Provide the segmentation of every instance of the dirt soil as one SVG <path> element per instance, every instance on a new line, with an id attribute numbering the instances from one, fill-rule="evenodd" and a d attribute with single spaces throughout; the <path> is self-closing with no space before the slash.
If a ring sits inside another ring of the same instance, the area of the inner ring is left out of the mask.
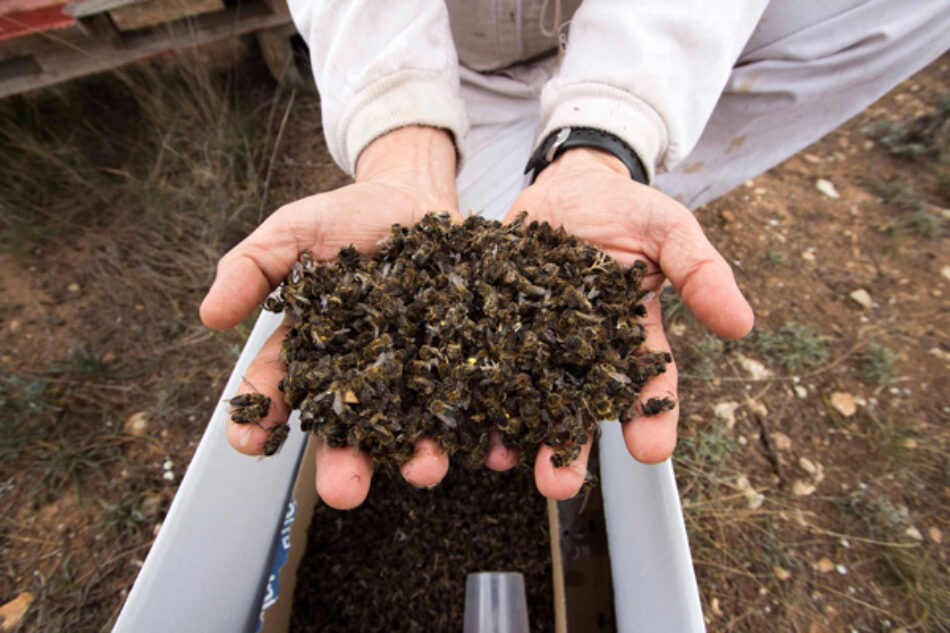
<path id="1" fill-rule="evenodd" d="M 241 69 L 206 72 L 196 63 L 163 62 L 0 103 L 0 364 L 0 608 L 6 631 L 108 631 L 151 544 L 246 336 L 248 323 L 227 334 L 211 334 L 197 320 L 196 309 L 220 255 L 280 203 L 345 184 L 321 142 L 319 100 L 275 86 L 250 51 L 235 51 Z M 734 265 L 738 281 L 757 310 L 757 332 L 735 344 L 708 335 L 671 293 L 663 295 L 666 319 L 681 374 L 682 436 L 674 459 L 709 631 L 950 631 L 950 577 L 946 539 L 950 538 L 950 315 L 949 167 L 930 155 L 914 161 L 893 154 L 865 130 L 883 122 L 890 131 L 932 111 L 950 89 L 950 60 L 943 58 L 913 77 L 839 131 L 696 213 L 713 242 Z"/>

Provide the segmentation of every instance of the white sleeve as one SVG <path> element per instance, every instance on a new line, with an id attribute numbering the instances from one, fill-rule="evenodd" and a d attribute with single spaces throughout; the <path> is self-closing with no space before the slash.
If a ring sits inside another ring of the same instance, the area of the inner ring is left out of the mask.
<path id="1" fill-rule="evenodd" d="M 605 130 L 625 140 L 638 154 L 652 180 L 657 169 L 668 170 L 685 157 L 698 140 L 729 77 L 732 68 L 768 4 L 768 0 L 733 0 L 712 2 L 704 0 L 585 0 L 571 20 L 569 40 L 560 69 L 543 89 L 541 101 L 541 131 L 538 144 L 552 131 L 564 127 L 590 127 Z"/>
<path id="2" fill-rule="evenodd" d="M 353 176 L 360 152 L 376 138 L 392 130 L 409 125 L 424 125 L 446 129 L 453 134 L 461 165 L 463 154 L 462 144 L 468 125 L 459 92 L 458 60 L 451 34 L 447 10 L 443 0 L 287 0 L 294 24 L 309 46 L 314 76 L 320 93 L 324 132 L 331 155 L 340 167 Z"/>

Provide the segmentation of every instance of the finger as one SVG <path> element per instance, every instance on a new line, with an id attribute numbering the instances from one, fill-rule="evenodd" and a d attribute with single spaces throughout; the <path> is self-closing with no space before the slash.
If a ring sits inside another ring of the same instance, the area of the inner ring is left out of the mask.
<path id="1" fill-rule="evenodd" d="M 316 447 L 316 487 L 319 497 L 328 505 L 339 510 L 347 510 L 359 506 L 365 499 L 369 492 L 373 471 L 372 459 L 369 454 L 349 446 L 339 447 L 329 447 L 324 439 L 318 439 Z"/>
<path id="2" fill-rule="evenodd" d="M 417 487 L 431 487 L 439 483 L 447 473 L 449 466 L 449 458 L 443 449 L 433 440 L 427 438 L 423 438 L 416 441 L 414 455 L 400 467 L 401 474 L 407 482 Z"/>
<path id="3" fill-rule="evenodd" d="M 239 424 L 228 418 L 227 437 L 232 447 L 242 453 L 249 455 L 261 455 L 265 443 L 270 436 L 269 429 L 286 422 L 289 415 L 289 409 L 278 386 L 285 373 L 285 366 L 280 356 L 281 342 L 286 334 L 288 326 L 283 323 L 268 339 L 247 369 L 236 395 L 259 392 L 271 398 L 271 403 L 267 414 L 258 424 L 250 423 Z"/>
<path id="4" fill-rule="evenodd" d="M 675 218 L 657 244 L 657 252 L 654 258 L 693 314 L 712 331 L 727 338 L 739 338 L 749 333 L 754 325 L 754 312 L 739 289 L 730 266 L 707 239 L 694 215 L 686 208 L 679 205 Z M 677 204 L 670 200 L 668 204 Z"/>
<path id="5" fill-rule="evenodd" d="M 510 469 L 516 465 L 520 457 L 520 452 L 516 449 L 506 447 L 502 442 L 501 435 L 498 431 L 491 432 L 491 444 L 485 460 L 485 465 L 489 468 L 496 471 L 505 471 Z"/>
<path id="6" fill-rule="evenodd" d="M 674 409 L 651 416 L 644 416 L 638 406 L 637 413 L 632 420 L 623 422 L 623 433 L 626 445 L 632 456 L 642 463 L 653 464 L 661 462 L 670 457 L 676 444 L 679 407 L 677 396 L 677 381 L 678 375 L 675 363 L 669 363 L 665 372 L 652 378 L 644 387 L 639 399 L 642 404 L 653 398 L 672 398 L 676 404 Z M 649 351 L 659 351 L 670 352 L 670 347 L 662 326 L 660 305 L 658 299 L 654 298 L 644 304 L 647 310 L 644 324 L 646 336 L 643 348 Z"/>
<path id="7" fill-rule="evenodd" d="M 550 461 L 555 449 L 544 444 L 539 447 L 535 464 L 535 477 L 536 485 L 541 494 L 550 499 L 559 500 L 567 499 L 577 494 L 586 480 L 587 472 L 587 466 L 592 443 L 588 440 L 581 448 L 580 454 L 576 460 L 567 466 L 558 468 Z"/>
<path id="8" fill-rule="evenodd" d="M 315 227 L 320 223 L 316 216 L 307 224 L 301 205 L 306 199 L 279 209 L 246 238 L 220 259 L 215 279 L 199 310 L 202 322 L 213 329 L 227 329 L 239 323 L 251 313 L 290 272 L 301 251 L 315 242 Z M 314 214 L 319 210 L 319 205 L 312 205 Z"/>

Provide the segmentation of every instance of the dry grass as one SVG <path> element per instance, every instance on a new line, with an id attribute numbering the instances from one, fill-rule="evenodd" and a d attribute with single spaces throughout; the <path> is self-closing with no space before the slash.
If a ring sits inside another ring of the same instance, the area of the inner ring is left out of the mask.
<path id="1" fill-rule="evenodd" d="M 211 280 L 217 258 L 259 222 L 264 181 L 274 150 L 274 115 L 287 101 L 252 57 L 240 66 L 242 73 L 215 71 L 195 51 L 179 59 L 138 66 L 118 74 L 90 78 L 0 103 L 0 247 L 8 273 L 27 281 L 28 296 L 5 296 L 0 316 L 12 352 L 3 356 L 4 374 L 0 383 L 0 458 L 0 549 L 0 604 L 27 589 L 36 596 L 22 629 L 41 631 L 107 631 L 177 485 L 164 479 L 161 463 L 171 458 L 180 477 L 249 326 L 218 336 L 201 326 L 195 310 Z M 139 410 L 149 417 L 148 434 L 134 437 L 123 430 L 124 419 Z M 271 192 L 275 203 L 295 195 L 292 191 Z"/>

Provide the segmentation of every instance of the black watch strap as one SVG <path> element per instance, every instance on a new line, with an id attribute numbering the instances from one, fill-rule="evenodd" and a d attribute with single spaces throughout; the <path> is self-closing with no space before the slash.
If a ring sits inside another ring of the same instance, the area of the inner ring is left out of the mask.
<path id="1" fill-rule="evenodd" d="M 625 164 L 629 171 L 632 179 L 643 184 L 649 184 L 646 171 L 641 161 L 635 152 L 626 142 L 610 133 L 595 128 L 579 127 L 569 127 L 556 130 L 547 136 L 531 157 L 525 169 L 525 174 L 533 171 L 531 178 L 532 183 L 537 178 L 538 174 L 559 156 L 563 151 L 575 147 L 589 147 L 605 151 L 615 156 Z"/>

